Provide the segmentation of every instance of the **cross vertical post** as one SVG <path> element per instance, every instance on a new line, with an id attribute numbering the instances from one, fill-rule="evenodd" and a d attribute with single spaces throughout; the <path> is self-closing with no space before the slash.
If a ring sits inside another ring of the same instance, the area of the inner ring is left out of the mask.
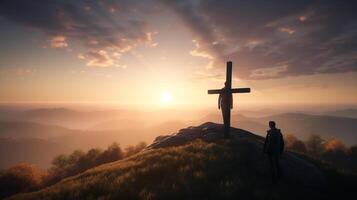
<path id="1" fill-rule="evenodd" d="M 230 122 L 231 110 L 233 107 L 233 102 L 232 93 L 248 93 L 250 92 L 250 88 L 232 88 L 232 62 L 228 60 L 226 68 L 226 80 L 224 88 L 220 89 L 210 90 L 208 90 L 208 94 L 219 94 L 218 105 L 219 109 L 223 110 L 222 111 L 223 118 L 224 124 L 224 135 L 225 139 L 230 137 L 229 131 L 230 133 Z"/>
<path id="2" fill-rule="evenodd" d="M 230 61 L 227 62 L 226 73 L 226 83 L 229 88 L 232 88 L 232 62 Z"/>

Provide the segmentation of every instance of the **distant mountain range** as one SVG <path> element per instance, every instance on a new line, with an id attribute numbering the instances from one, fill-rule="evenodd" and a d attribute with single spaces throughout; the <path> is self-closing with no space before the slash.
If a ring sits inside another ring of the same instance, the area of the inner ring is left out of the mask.
<path id="1" fill-rule="evenodd" d="M 117 142 L 124 148 L 130 145 L 134 145 L 142 141 L 149 143 L 159 134 L 175 131 L 172 128 L 172 123 L 159 124 L 150 128 L 149 126 L 140 127 L 138 124 L 129 126 L 120 125 L 119 121 L 108 121 L 108 125 L 107 129 L 87 130 L 70 129 L 54 125 L 46 125 L 33 122 L 11 121 L 0 121 L 0 169 L 5 168 L 20 162 L 26 162 L 35 164 L 41 167 L 49 167 L 50 163 L 54 157 L 60 154 L 67 153 L 78 149 L 83 150 L 87 150 L 91 148 L 105 148 L 113 142 Z M 109 128 L 110 122 L 114 122 L 114 126 Z M 122 124 L 128 123 L 125 120 Z M 175 130 L 177 130 L 177 124 L 176 126 Z"/>
<path id="2" fill-rule="evenodd" d="M 265 135 L 268 128 L 268 122 L 272 120 L 276 122 L 278 127 L 286 134 L 292 134 L 296 136 L 301 139 L 307 139 L 308 135 L 315 134 L 321 135 L 325 139 L 335 137 L 341 139 L 345 143 L 349 145 L 357 144 L 357 119 L 353 118 L 343 117 L 339 117 L 323 115 L 315 115 L 296 113 L 284 113 L 280 114 L 263 117 L 255 118 L 251 117 L 247 117 L 237 114 L 232 116 L 232 126 L 242 128 L 256 133 L 260 135 Z M 208 121 L 218 122 L 216 123 L 222 123 L 222 117 L 218 114 L 213 115 L 209 115 L 199 121 L 201 122 Z"/>
<path id="3" fill-rule="evenodd" d="M 41 167 L 48 167 L 53 158 L 58 155 L 71 152 L 75 150 L 81 150 L 85 151 L 91 148 L 105 148 L 112 143 L 116 142 L 120 144 L 122 148 L 136 144 L 141 141 L 150 142 L 155 138 L 155 136 L 134 130 L 128 130 L 98 131 L 77 131 L 73 130 L 71 134 L 45 139 L 38 137 L 39 134 L 35 134 L 32 138 L 29 136 L 17 138 L 11 137 L 0 137 L 0 169 L 5 168 L 20 162 L 26 162 L 38 165 Z M 37 130 L 43 135 L 44 131 Z"/>
<path id="4" fill-rule="evenodd" d="M 200 119 L 192 119 L 184 117 L 175 119 L 175 113 L 147 113 L 125 110 L 93 111 L 89 112 L 72 110 L 63 108 L 56 109 L 39 109 L 20 112 L 0 112 L 0 153 L 1 157 L 0 164 L 0 168 L 4 168 L 16 163 L 24 161 L 37 164 L 43 167 L 49 166 L 51 159 L 60 153 L 65 153 L 77 149 L 85 150 L 94 147 L 99 147 L 103 148 L 114 142 L 120 143 L 122 147 L 135 144 L 141 141 L 149 143 L 158 135 L 167 134 L 177 132 L 180 128 L 199 124 L 209 121 L 218 123 L 222 123 L 222 119 L 220 111 L 208 115 Z M 277 126 L 282 129 L 283 134 L 293 134 L 302 139 L 306 139 L 310 134 L 318 134 L 325 138 L 337 137 L 348 145 L 353 145 L 357 144 L 357 119 L 349 117 L 338 117 L 329 115 L 316 115 L 296 113 L 285 113 L 261 117 L 248 117 L 238 114 L 232 114 L 232 126 L 237 127 L 265 136 L 268 125 L 268 121 L 273 120 L 277 122 Z M 348 113 L 350 114 L 354 112 L 350 110 L 345 112 L 341 111 L 333 113 Z M 254 116 L 260 116 L 256 112 Z M 149 119 L 152 121 L 145 121 Z"/>
<path id="5" fill-rule="evenodd" d="M 26 121 L 0 121 L 0 138 L 11 138 L 15 139 L 20 138 L 30 138 L 47 139 L 62 136 L 69 134 L 73 134 L 79 131 L 73 130 L 59 126 L 55 125 L 49 125 L 32 122 Z"/>
<path id="6" fill-rule="evenodd" d="M 328 115 L 342 117 L 357 118 L 357 109 L 345 109 L 343 110 L 338 110 L 334 111 L 326 112 L 323 114 Z"/>
<path id="7" fill-rule="evenodd" d="M 19 121 L 28 121 L 41 123 L 46 124 L 58 125 L 70 128 L 79 129 L 84 129 L 89 127 L 95 123 L 116 118 L 130 114 L 136 114 L 132 112 L 127 112 L 124 110 L 119 110 L 97 111 L 78 111 L 65 108 L 44 108 L 42 109 L 35 109 L 19 112 L 13 113 L 9 115 L 5 116 L 0 114 L 0 119 L 9 119 Z"/>
<path id="8" fill-rule="evenodd" d="M 284 114 L 275 115 L 267 117 L 259 118 L 256 120 L 261 123 L 267 124 L 269 120 L 273 120 L 277 122 L 277 126 L 282 129 L 284 133 L 293 134 L 305 140 L 309 135 L 314 134 L 320 135 L 325 138 L 329 138 L 334 137 L 341 139 L 345 143 L 349 145 L 357 144 L 357 119 L 352 118 L 317 115 L 311 115 L 296 113 L 286 113 Z"/>
<path id="9" fill-rule="evenodd" d="M 42 108 L 40 109 L 36 109 L 21 111 L 4 111 L 0 110 L 0 121 L 27 121 L 60 126 L 73 129 L 89 129 L 102 130 L 115 129 L 122 128 L 122 126 L 134 126 L 139 123 L 142 126 L 149 125 L 154 123 L 159 124 L 163 122 L 163 118 L 168 121 L 175 121 L 178 119 L 183 119 L 191 114 L 186 114 L 182 111 L 164 110 L 159 112 L 153 111 L 127 110 L 123 109 L 117 110 L 82 111 L 81 111 L 64 108 Z"/>
<path id="10" fill-rule="evenodd" d="M 54 157 L 54 156 L 65 153 L 69 153 L 71 149 L 67 145 L 43 139 L 33 138 L 0 138 L 0 169 L 6 168 L 11 166 L 17 163 L 24 162 L 34 164 L 42 168 L 46 168 L 49 167 L 50 163 Z"/>

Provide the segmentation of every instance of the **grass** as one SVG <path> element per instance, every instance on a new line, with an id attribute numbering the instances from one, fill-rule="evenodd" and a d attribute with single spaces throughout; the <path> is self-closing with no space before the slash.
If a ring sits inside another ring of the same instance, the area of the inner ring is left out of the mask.
<path id="1" fill-rule="evenodd" d="M 73 199 L 144 199 L 148 200 L 153 199 L 331 199 L 336 196 L 343 197 L 344 193 L 332 192 L 328 185 L 325 191 L 314 188 L 309 188 L 291 180 L 284 180 L 276 185 L 272 185 L 269 178 L 255 171 L 251 161 L 250 152 L 255 148 L 253 144 L 244 140 L 221 140 L 213 143 L 209 143 L 198 140 L 183 146 L 149 150 L 120 161 L 106 164 L 89 170 L 76 176 L 65 179 L 54 185 L 37 192 L 16 195 L 8 199 L 64 199 L 68 200 Z M 312 161 L 327 174 L 328 182 L 333 182 L 331 186 L 340 188 L 347 184 L 355 184 L 357 179 L 354 175 L 346 175 L 336 171 L 328 170 L 322 162 Z M 354 194 L 352 189 L 349 194 Z"/>
<path id="2" fill-rule="evenodd" d="M 329 163 L 325 161 L 319 159 L 313 158 L 305 154 L 294 152 L 294 154 L 299 156 L 312 163 L 320 169 L 326 177 L 327 184 L 328 188 L 328 195 L 329 199 L 341 199 L 341 197 L 348 198 L 356 198 L 357 194 L 357 192 L 355 188 L 357 184 L 357 176 L 355 173 L 341 169 L 339 169 L 333 166 Z"/>

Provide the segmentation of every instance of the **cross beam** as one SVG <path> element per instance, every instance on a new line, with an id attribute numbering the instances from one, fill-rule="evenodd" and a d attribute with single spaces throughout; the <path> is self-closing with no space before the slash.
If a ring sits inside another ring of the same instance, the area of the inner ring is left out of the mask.
<path id="1" fill-rule="evenodd" d="M 250 91 L 250 88 L 232 88 L 231 91 L 231 93 L 250 93 L 251 89 Z M 208 94 L 220 94 L 222 93 L 222 89 L 215 89 L 211 90 L 208 90 Z"/>
<path id="2" fill-rule="evenodd" d="M 232 93 L 250 93 L 250 88 L 232 88 L 232 63 L 233 62 L 229 61 L 227 63 L 225 88 L 219 89 L 208 90 L 208 94 L 219 94 L 219 103 L 218 101 L 219 106 L 222 110 L 223 119 L 224 123 L 224 134 L 227 139 L 229 137 L 230 125 L 230 111 L 232 107 L 233 103 Z"/>

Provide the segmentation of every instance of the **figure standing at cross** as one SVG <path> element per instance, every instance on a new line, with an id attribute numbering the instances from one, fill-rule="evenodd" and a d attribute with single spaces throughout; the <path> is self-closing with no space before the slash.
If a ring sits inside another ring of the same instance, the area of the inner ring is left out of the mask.
<path id="1" fill-rule="evenodd" d="M 231 110 L 233 107 L 233 98 L 232 93 L 248 93 L 250 92 L 250 88 L 233 88 L 231 87 L 232 73 L 232 62 L 228 60 L 227 65 L 226 78 L 225 87 L 221 89 L 212 90 L 208 90 L 208 94 L 219 94 L 218 103 L 218 108 L 222 110 L 223 119 L 224 125 L 224 135 L 225 139 L 230 137 L 229 131 L 230 133 L 230 116 Z"/>

